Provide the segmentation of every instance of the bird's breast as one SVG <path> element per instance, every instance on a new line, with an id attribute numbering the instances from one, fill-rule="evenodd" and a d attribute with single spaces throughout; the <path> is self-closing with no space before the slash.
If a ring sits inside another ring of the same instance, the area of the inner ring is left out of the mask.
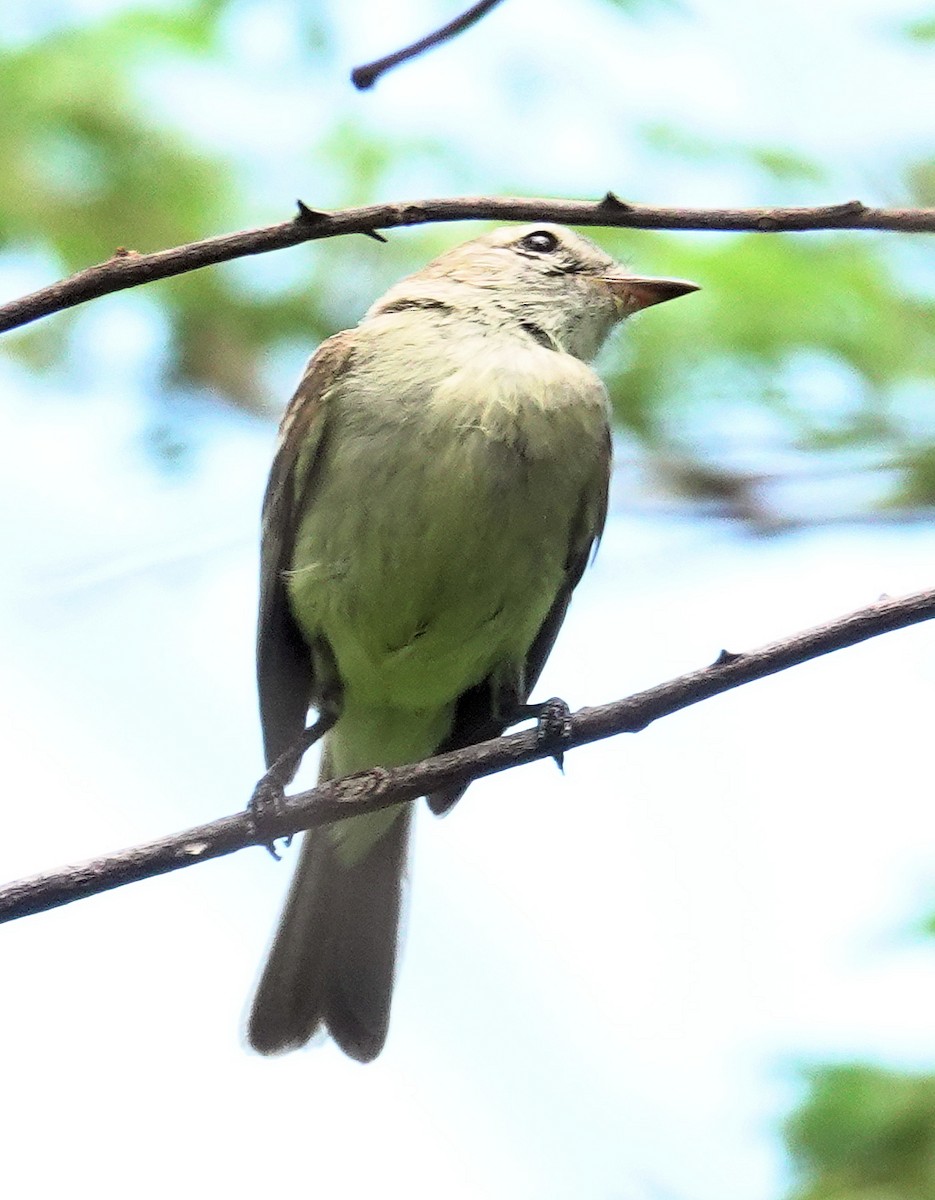
<path id="1" fill-rule="evenodd" d="M 448 355 L 448 371 L 420 381 L 416 370 L 395 400 L 379 388 L 380 378 L 363 378 L 337 398 L 310 502 L 300 524 L 289 582 L 292 609 L 306 636 L 323 633 L 332 644 L 345 685 L 377 701 L 384 696 L 417 707 L 450 701 L 502 662 L 522 661 L 560 586 L 568 554 L 571 525 L 589 494 L 598 508 L 605 479 L 606 397 L 598 378 L 581 362 L 551 363 L 564 356 L 533 347 L 546 361 L 517 354 Z"/>

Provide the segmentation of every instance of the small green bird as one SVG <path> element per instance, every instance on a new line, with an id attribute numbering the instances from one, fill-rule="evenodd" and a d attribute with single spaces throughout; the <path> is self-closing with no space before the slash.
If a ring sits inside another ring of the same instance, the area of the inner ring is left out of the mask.
<path id="1" fill-rule="evenodd" d="M 266 758 L 269 766 L 300 739 L 311 705 L 335 721 L 324 740 L 320 778 L 329 779 L 376 766 L 392 767 L 496 736 L 514 720 L 538 678 L 605 520 L 611 460 L 607 393 L 588 364 L 616 322 L 643 308 L 697 290 L 684 280 L 633 277 L 589 240 L 557 225 L 499 229 L 451 250 L 388 290 L 356 328 L 329 338 L 311 359 L 285 415 L 264 503 L 258 645 L 258 685 Z M 305 834 L 298 867 L 252 1007 L 247 1038 L 258 1052 L 270 1054 L 300 1047 L 324 1024 L 347 1055 L 366 1063 L 381 1051 L 387 1034 L 412 804 L 349 819 Z M 448 810 L 463 788 L 428 797 L 435 812 Z"/>

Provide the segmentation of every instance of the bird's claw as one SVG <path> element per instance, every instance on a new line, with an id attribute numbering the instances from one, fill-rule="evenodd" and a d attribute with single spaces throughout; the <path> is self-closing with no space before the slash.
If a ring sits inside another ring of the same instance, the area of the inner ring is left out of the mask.
<path id="1" fill-rule="evenodd" d="M 572 732 L 571 713 L 568 704 L 560 697 L 553 697 L 537 705 L 531 706 L 539 711 L 536 712 L 537 726 L 536 733 L 538 745 L 550 749 L 552 757 L 560 771 L 564 772 L 564 750 Z"/>
<path id="2" fill-rule="evenodd" d="M 271 837 L 264 843 L 271 855 L 278 861 L 281 857 L 276 848 L 275 822 L 285 814 L 285 787 L 292 781 L 306 751 L 332 728 L 338 717 L 337 711 L 328 710 L 321 713 L 313 725 L 305 729 L 296 742 L 277 758 L 257 784 L 246 809 L 252 816 L 255 834 L 259 837 L 272 825 Z M 292 833 L 283 837 L 286 847 L 291 845 Z"/>
<path id="3" fill-rule="evenodd" d="M 559 769 L 564 771 L 564 748 L 572 733 L 571 713 L 566 701 L 558 697 L 553 697 L 543 702 L 518 706 L 512 714 L 511 724 L 530 719 L 535 719 L 537 723 L 536 733 L 537 743 L 540 747 L 549 749 L 552 757 Z"/>
<path id="4" fill-rule="evenodd" d="M 285 809 L 284 784 L 273 768 L 259 780 L 247 805 L 247 810 L 251 815 L 255 833 L 260 836 L 283 815 Z M 265 843 L 267 850 L 277 861 L 282 858 L 276 847 L 276 838 L 274 834 Z M 291 842 L 291 835 L 284 839 L 287 847 Z"/>

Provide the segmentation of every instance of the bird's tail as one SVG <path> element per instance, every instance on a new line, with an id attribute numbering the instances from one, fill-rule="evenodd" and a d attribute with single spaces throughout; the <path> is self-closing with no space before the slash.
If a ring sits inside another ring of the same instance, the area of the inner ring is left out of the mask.
<path id="1" fill-rule="evenodd" d="M 405 804 L 392 814 L 378 813 L 306 832 L 292 883 L 250 1013 L 246 1035 L 253 1048 L 264 1055 L 300 1048 L 323 1023 L 345 1053 L 364 1063 L 378 1056 L 386 1038 L 395 969 L 402 884 L 406 865 L 412 804 Z M 353 841 L 366 846 L 364 854 L 348 854 L 340 837 L 341 825 L 371 823 L 378 834 L 374 840 L 358 824 Z M 330 777 L 327 752 L 323 759 L 321 778 Z"/>

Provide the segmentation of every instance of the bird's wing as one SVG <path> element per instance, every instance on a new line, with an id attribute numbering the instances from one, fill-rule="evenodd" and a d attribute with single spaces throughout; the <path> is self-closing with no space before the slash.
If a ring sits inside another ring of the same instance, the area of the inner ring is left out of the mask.
<path id="1" fill-rule="evenodd" d="M 537 682 L 566 615 L 572 595 L 602 534 L 607 514 L 611 456 L 612 452 L 609 427 L 594 478 L 594 485 L 582 498 L 576 517 L 571 526 L 569 545 L 562 582 L 550 608 L 526 656 L 523 678 L 524 695 L 517 698 L 520 703 L 525 702 Z M 499 736 L 509 725 L 496 713 L 496 700 L 489 680 L 485 680 L 463 694 L 458 700 L 452 731 L 437 753 L 461 748 Z M 433 813 L 443 813 L 455 804 L 467 789 L 466 785 L 433 793 L 427 798 Z"/>
<path id="2" fill-rule="evenodd" d="M 283 416 L 277 450 L 271 469 L 262 510 L 260 589 L 257 640 L 257 682 L 266 761 L 268 766 L 295 742 L 304 729 L 310 703 L 320 699 L 321 680 L 316 683 L 311 650 L 294 621 L 287 596 L 285 575 L 292 565 L 295 537 L 301 516 L 311 502 L 327 434 L 327 397 L 337 381 L 346 373 L 351 357 L 353 333 L 349 330 L 325 341 L 310 361 L 296 391 Z"/>

